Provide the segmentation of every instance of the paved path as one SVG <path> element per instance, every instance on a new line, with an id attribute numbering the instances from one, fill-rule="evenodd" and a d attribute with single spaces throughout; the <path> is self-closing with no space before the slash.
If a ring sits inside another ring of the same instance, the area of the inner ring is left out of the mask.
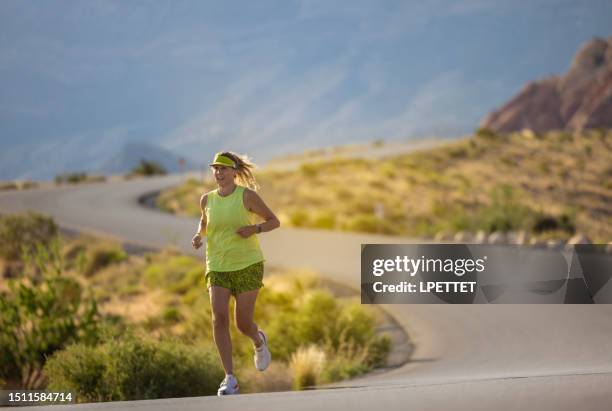
<path id="1" fill-rule="evenodd" d="M 433 410 L 449 409 L 458 410 L 612 410 L 612 305 L 390 305 L 384 307 L 408 331 L 417 346 L 411 362 L 390 372 L 347 382 L 334 389 L 303 392 L 256 394 L 221 399 L 212 397 L 82 405 L 67 408 L 138 409 L 164 410 L 173 407 L 188 410 L 204 409 L 283 410 L 329 409 L 366 410 L 372 409 Z M 141 194 L 176 184 L 178 177 L 26 191 L 0 193 L 0 213 L 33 209 L 50 214 L 64 227 L 108 235 L 144 246 L 159 247 L 173 243 L 186 253 L 196 254 L 189 243 L 198 221 L 173 216 L 142 208 L 137 201 Z M 313 268 L 327 277 L 358 289 L 360 284 L 359 261 L 361 243 L 390 243 L 410 240 L 389 237 L 288 229 L 282 229 L 260 236 L 268 264 L 279 266 Z"/>

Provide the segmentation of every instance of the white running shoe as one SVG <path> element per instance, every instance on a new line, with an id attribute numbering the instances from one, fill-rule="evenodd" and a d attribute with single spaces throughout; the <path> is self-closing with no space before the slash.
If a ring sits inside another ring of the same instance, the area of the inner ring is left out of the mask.
<path id="1" fill-rule="evenodd" d="M 254 362 L 257 370 L 262 371 L 268 368 L 271 361 L 271 354 L 268 347 L 267 338 L 265 334 L 262 330 L 257 330 L 264 343 L 259 347 L 255 348 Z"/>
<path id="2" fill-rule="evenodd" d="M 232 375 L 227 375 L 221 383 L 217 393 L 218 396 L 230 395 L 239 394 L 239 387 L 237 379 Z"/>

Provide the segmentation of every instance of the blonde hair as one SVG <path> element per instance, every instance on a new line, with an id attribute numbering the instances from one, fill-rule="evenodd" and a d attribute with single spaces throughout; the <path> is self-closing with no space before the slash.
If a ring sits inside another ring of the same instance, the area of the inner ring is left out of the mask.
<path id="1" fill-rule="evenodd" d="M 235 162 L 236 166 L 235 168 L 238 181 L 241 185 L 245 186 L 252 190 L 256 191 L 260 188 L 254 176 L 253 172 L 256 166 L 247 156 L 229 151 L 226 151 L 217 153 L 217 155 L 222 155 L 229 158 Z"/>

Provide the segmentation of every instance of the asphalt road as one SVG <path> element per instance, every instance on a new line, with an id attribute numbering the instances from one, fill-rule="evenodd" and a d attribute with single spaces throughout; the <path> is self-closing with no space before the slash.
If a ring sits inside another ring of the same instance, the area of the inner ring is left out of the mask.
<path id="1" fill-rule="evenodd" d="M 163 410 L 175 407 L 186 410 L 276 410 L 345 409 L 366 410 L 374 408 L 413 410 L 612 410 L 612 305 L 389 305 L 384 307 L 408 331 L 416 346 L 411 362 L 389 372 L 350 381 L 333 389 L 299 392 L 253 394 L 225 398 L 207 397 L 93 404 L 62 407 L 58 405 L 52 409 L 138 409 Z M 172 243 L 188 254 L 197 254 L 189 244 L 197 223 L 195 219 L 179 218 L 139 206 L 138 199 L 141 194 L 176 184 L 181 177 L 173 176 L 157 179 L 0 193 L 0 212 L 13 212 L 31 209 L 52 215 L 62 227 L 112 236 L 117 239 L 147 247 L 161 247 Z M 314 269 L 327 277 L 358 289 L 360 285 L 360 244 L 406 242 L 411 240 L 390 237 L 287 229 L 283 228 L 260 236 L 267 264 L 284 267 L 304 267 Z"/>

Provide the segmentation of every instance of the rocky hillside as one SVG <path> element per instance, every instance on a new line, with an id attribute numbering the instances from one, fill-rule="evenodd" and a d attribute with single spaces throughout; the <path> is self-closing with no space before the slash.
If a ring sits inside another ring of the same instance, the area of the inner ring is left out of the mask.
<path id="1" fill-rule="evenodd" d="M 338 157 L 305 162 L 295 169 L 263 169 L 258 172 L 257 178 L 261 186 L 261 195 L 280 218 L 283 226 L 380 233 L 423 238 L 445 238 L 460 233 L 485 234 L 525 232 L 531 241 L 568 240 L 578 233 L 585 234 L 592 242 L 607 243 L 612 239 L 612 148 L 612 130 L 593 130 L 577 132 L 558 131 L 543 133 L 526 132 L 498 134 L 482 130 L 474 136 L 436 147 L 377 159 Z M 198 217 L 200 195 L 214 188 L 214 184 L 189 179 L 183 185 L 162 192 L 158 199 L 158 207 L 171 212 Z M 456 241 L 477 241 L 464 235 Z"/>
<path id="2" fill-rule="evenodd" d="M 568 72 L 561 76 L 552 77 L 527 84 L 520 92 L 500 109 L 489 114 L 481 123 L 481 127 L 500 132 L 509 132 L 530 129 L 537 132 L 552 130 L 581 130 L 591 128 L 612 128 L 612 37 L 605 39 L 597 38 L 584 45 L 577 53 Z"/>

